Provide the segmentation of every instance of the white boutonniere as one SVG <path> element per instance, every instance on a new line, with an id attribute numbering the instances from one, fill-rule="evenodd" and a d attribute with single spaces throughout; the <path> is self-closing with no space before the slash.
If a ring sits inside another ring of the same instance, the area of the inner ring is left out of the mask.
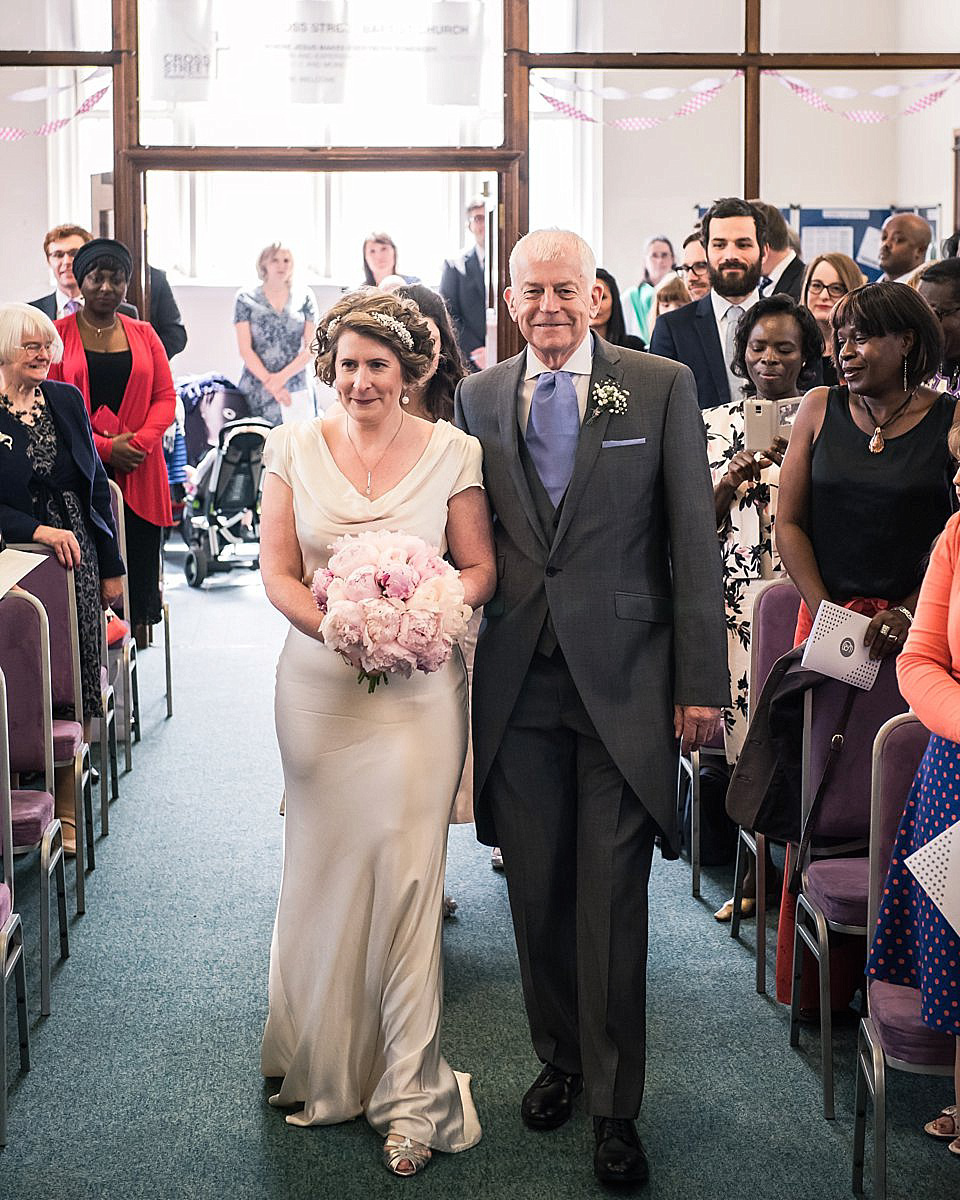
<path id="1" fill-rule="evenodd" d="M 611 379 L 594 384 L 591 397 L 593 407 L 587 419 L 587 423 L 591 423 L 606 412 L 615 415 L 626 413 L 628 406 L 627 401 L 630 394 L 628 390 L 621 387 Z"/>
<path id="2" fill-rule="evenodd" d="M 13 448 L 13 441 L 12 436 L 5 434 L 0 434 L 0 446 L 11 449 Z"/>

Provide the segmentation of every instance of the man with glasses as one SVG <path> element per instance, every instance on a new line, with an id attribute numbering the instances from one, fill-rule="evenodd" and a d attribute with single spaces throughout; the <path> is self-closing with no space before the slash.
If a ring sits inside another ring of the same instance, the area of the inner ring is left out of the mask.
<path id="1" fill-rule="evenodd" d="M 76 224 L 61 224 L 48 231 L 44 240 L 44 253 L 55 283 L 55 291 L 29 302 L 53 321 L 75 313 L 84 303 L 73 272 L 74 257 L 80 247 L 92 240 L 92 233 Z M 150 322 L 160 338 L 169 359 L 184 349 L 187 342 L 187 335 L 178 306 L 164 272 L 150 266 Z M 139 313 L 134 305 L 122 301 L 117 311 L 139 320 Z"/>
<path id="2" fill-rule="evenodd" d="M 694 372 L 700 409 L 712 408 L 740 398 L 743 381 L 732 374 L 734 337 L 738 321 L 758 300 L 762 261 L 766 243 L 765 221 L 761 210 L 742 198 L 730 197 L 715 201 L 702 219 L 702 237 L 706 252 L 711 290 L 698 301 L 661 315 L 655 324 L 650 347 L 651 352 L 683 363 Z"/>
<path id="3" fill-rule="evenodd" d="M 466 211 L 467 227 L 475 243 L 455 258 L 446 260 L 439 288 L 453 319 L 458 341 L 466 362 L 472 371 L 481 371 L 486 365 L 486 323 L 487 303 L 484 267 L 485 253 L 486 209 L 482 199 L 469 203 Z"/>
<path id="4" fill-rule="evenodd" d="M 708 294 L 710 290 L 709 265 L 706 258 L 706 252 L 699 232 L 693 232 L 683 241 L 681 261 L 676 267 L 676 271 L 684 281 L 692 301 L 698 301 Z"/>

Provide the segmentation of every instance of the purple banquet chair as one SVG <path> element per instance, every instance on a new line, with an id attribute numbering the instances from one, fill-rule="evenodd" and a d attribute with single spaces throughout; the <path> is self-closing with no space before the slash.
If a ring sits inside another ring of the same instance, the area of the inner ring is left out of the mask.
<path id="1" fill-rule="evenodd" d="M 125 769 L 128 773 L 132 768 L 132 744 L 139 741 L 141 736 L 140 721 L 139 680 L 137 662 L 137 648 L 131 621 L 128 577 L 125 573 L 122 578 L 122 600 L 120 606 L 113 606 L 129 627 L 122 638 L 109 647 L 111 678 L 119 674 L 123 704 L 121 729 L 124 745 Z M 127 561 L 124 509 L 122 494 L 117 484 L 110 480 L 111 504 L 118 541 L 119 553 L 126 569 Z"/>
<path id="2" fill-rule="evenodd" d="M 40 556 L 44 560 L 22 580 L 20 586 L 40 600 L 48 619 L 51 692 L 53 709 L 71 709 L 74 719 L 52 717 L 54 766 L 72 768 L 74 781 L 76 840 L 76 905 L 78 914 L 85 912 L 85 876 L 87 860 L 91 871 L 95 866 L 94 827 L 90 746 L 84 739 L 84 713 L 80 675 L 78 622 L 73 571 L 65 570 L 51 550 L 33 543 L 14 547 Z"/>
<path id="3" fill-rule="evenodd" d="M 4 676 L 0 670 L 0 765 L 0 847 L 2 851 L 3 871 L 0 889 L 0 1142 L 5 1147 L 7 1139 L 7 985 L 12 975 L 15 980 L 21 1071 L 30 1069 L 29 1033 L 22 926 L 15 905 L 12 846 L 13 842 L 9 760 L 6 727 L 6 694 Z"/>
<path id="4" fill-rule="evenodd" d="M 0 780 L 0 786 L 10 789 L 11 771 L 14 776 L 39 775 L 44 779 L 42 789 L 13 788 L 11 795 L 13 854 L 18 855 L 39 848 L 40 889 L 41 1014 L 50 1014 L 50 911 L 51 879 L 56 883 L 61 959 L 69 956 L 64 860 L 61 823 L 56 817 L 53 790 L 54 747 L 47 615 L 40 600 L 26 592 L 9 592 L 0 601 L 0 669 L 11 682 L 0 717 L 0 738 L 8 748 L 9 769 Z"/>
<path id="5" fill-rule="evenodd" d="M 800 600 L 800 593 L 789 579 L 782 578 L 771 581 L 755 594 L 752 606 L 748 706 L 751 713 L 774 663 L 793 647 Z M 756 866 L 756 990 L 759 995 L 766 993 L 766 840 L 765 835 L 740 827 L 738 839 L 730 935 L 735 939 L 739 937 L 741 917 L 740 908 L 743 895 L 743 883 L 747 870 L 747 855 L 753 855 Z"/>
<path id="6" fill-rule="evenodd" d="M 953 1076 L 955 1053 L 955 1038 L 929 1028 L 920 1017 L 920 990 L 867 977 L 867 1016 L 861 1018 L 858 1043 L 853 1151 L 852 1192 L 861 1196 L 863 1189 L 867 1094 L 873 1099 L 873 1200 L 886 1200 L 886 1067 L 914 1074 Z M 895 840 L 913 780 L 931 735 L 911 712 L 889 719 L 879 730 L 873 748 L 867 927 L 874 930 Z"/>
<path id="7" fill-rule="evenodd" d="M 895 657 L 883 660 L 871 691 L 856 690 L 839 753 L 812 822 L 811 850 L 802 866 L 802 888 L 797 896 L 791 999 L 790 1046 L 799 1046 L 801 976 L 805 946 L 818 965 L 823 1099 L 824 1118 L 834 1118 L 834 1100 L 830 969 L 830 933 L 865 937 L 867 932 L 869 865 L 867 854 L 870 833 L 872 748 L 878 731 L 887 720 L 907 710 L 897 682 Z M 830 753 L 830 746 L 851 685 L 829 680 L 805 693 L 802 774 L 802 815 L 805 823 Z"/>

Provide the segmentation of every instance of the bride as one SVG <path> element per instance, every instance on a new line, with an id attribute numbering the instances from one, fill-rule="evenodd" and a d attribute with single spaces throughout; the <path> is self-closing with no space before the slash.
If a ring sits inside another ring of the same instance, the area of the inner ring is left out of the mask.
<path id="1" fill-rule="evenodd" d="M 412 302 L 372 290 L 342 297 L 319 322 L 317 374 L 336 388 L 340 404 L 326 418 L 277 427 L 267 437 L 262 512 L 261 569 L 268 598 L 292 623 L 278 664 L 275 708 L 286 795 L 283 873 L 270 957 L 269 1012 L 261 1052 L 262 1074 L 284 1079 L 271 1104 L 300 1109 L 285 1117 L 293 1125 L 332 1124 L 361 1114 L 384 1137 L 384 1162 L 395 1175 L 412 1175 L 425 1166 L 433 1149 L 454 1153 L 476 1144 L 481 1132 L 469 1088 L 470 1076 L 451 1071 L 439 1049 L 442 1000 L 441 911 L 447 824 L 464 758 L 467 737 L 466 676 L 459 651 L 434 675 L 393 676 L 372 694 L 319 638 L 320 614 L 307 584 L 338 536 L 372 529 L 415 534 L 449 554 L 460 571 L 467 604 L 479 607 L 495 590 L 495 564 L 489 511 L 482 488 L 480 444 L 443 420 L 432 425 L 406 412 L 404 392 L 430 369 L 433 349 L 429 328 Z"/>

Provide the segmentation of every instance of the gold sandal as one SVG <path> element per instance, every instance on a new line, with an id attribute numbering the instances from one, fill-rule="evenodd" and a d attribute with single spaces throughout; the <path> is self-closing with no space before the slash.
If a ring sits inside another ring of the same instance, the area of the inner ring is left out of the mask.
<path id="1" fill-rule="evenodd" d="M 960 1133 L 960 1122 L 958 1122 L 958 1112 L 957 1105 L 952 1105 L 945 1108 L 931 1121 L 924 1125 L 924 1131 L 927 1135 L 937 1139 L 954 1141 Z M 953 1128 L 948 1131 L 939 1128 L 939 1124 L 943 1118 L 949 1118 L 952 1122 Z M 955 1152 L 951 1146 L 952 1153 L 960 1153 L 960 1146 Z"/>
<path id="2" fill-rule="evenodd" d="M 388 1170 L 395 1175 L 403 1177 L 411 1176 L 423 1170 L 432 1156 L 430 1148 L 424 1144 L 410 1139 L 397 1133 L 389 1133 L 383 1145 L 383 1153 L 384 1163 Z"/>

